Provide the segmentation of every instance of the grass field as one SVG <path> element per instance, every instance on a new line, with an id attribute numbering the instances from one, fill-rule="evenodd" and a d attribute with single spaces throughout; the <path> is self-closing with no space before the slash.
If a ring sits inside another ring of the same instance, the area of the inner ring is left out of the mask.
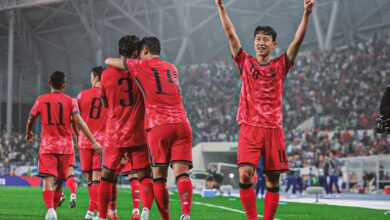
<path id="1" fill-rule="evenodd" d="M 385 219 L 389 220 L 390 216 L 384 216 L 384 211 L 358 208 L 340 207 L 339 206 L 291 203 L 285 205 L 280 205 L 276 218 L 284 220 L 334 220 L 338 219 L 343 220 L 378 220 Z M 40 188 L 18 187 L 0 187 L 0 219 L 9 220 L 43 220 L 46 210 L 42 198 Z M 246 219 L 243 213 L 239 199 L 235 198 L 219 197 L 211 199 L 206 199 L 202 198 L 198 195 L 194 195 L 191 220 L 231 220 Z M 79 187 L 78 191 L 76 208 L 72 209 L 68 208 L 68 200 L 69 196 L 66 188 L 67 201 L 57 211 L 59 220 L 82 220 L 87 210 L 88 200 L 87 190 Z M 132 209 L 130 193 L 128 189 L 118 189 L 118 209 L 119 219 L 130 219 L 130 214 Z M 180 205 L 178 196 L 175 193 L 171 198 L 170 207 L 172 219 L 179 219 L 180 215 Z M 151 220 L 160 219 L 155 203 L 153 204 L 151 216 Z M 259 213 L 262 213 L 263 207 L 263 202 L 259 199 L 258 204 Z"/>

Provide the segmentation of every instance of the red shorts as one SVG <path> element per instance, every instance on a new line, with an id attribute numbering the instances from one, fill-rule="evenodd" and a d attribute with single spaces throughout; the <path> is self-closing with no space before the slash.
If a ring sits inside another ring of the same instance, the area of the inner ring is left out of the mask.
<path id="1" fill-rule="evenodd" d="M 69 165 L 70 166 L 75 167 L 75 151 L 70 158 Z"/>
<path id="2" fill-rule="evenodd" d="M 72 156 L 71 154 L 39 154 L 38 163 L 38 176 L 43 177 L 55 177 L 59 179 L 66 180 L 69 168 L 69 164 L 71 160 Z"/>
<path id="3" fill-rule="evenodd" d="M 284 140 L 284 133 L 282 129 L 265 128 L 252 126 L 244 124 L 240 124 L 240 130 L 238 144 L 237 158 L 237 162 L 238 166 L 247 164 L 257 167 L 259 160 L 262 155 L 264 162 L 264 172 L 285 172 L 289 170 Z"/>
<path id="4" fill-rule="evenodd" d="M 80 160 L 81 166 L 81 170 L 84 172 L 89 172 L 93 170 L 101 170 L 101 155 L 100 155 L 93 149 L 79 149 Z"/>
<path id="5" fill-rule="evenodd" d="M 122 173 L 126 172 L 130 173 L 131 172 L 135 172 L 139 170 L 142 170 L 150 166 L 149 159 L 149 151 L 147 145 L 141 145 L 143 146 L 127 147 L 122 147 L 118 148 L 114 147 L 108 147 L 104 148 L 104 168 L 115 171 L 118 169 L 122 159 L 127 152 L 128 163 L 121 171 Z"/>
<path id="6" fill-rule="evenodd" d="M 190 168 L 192 168 L 192 133 L 190 125 L 185 123 L 181 124 L 166 124 L 157 126 L 151 129 L 148 133 L 148 142 L 151 152 L 152 166 L 167 166 L 176 162 L 183 162 L 190 165 Z"/>

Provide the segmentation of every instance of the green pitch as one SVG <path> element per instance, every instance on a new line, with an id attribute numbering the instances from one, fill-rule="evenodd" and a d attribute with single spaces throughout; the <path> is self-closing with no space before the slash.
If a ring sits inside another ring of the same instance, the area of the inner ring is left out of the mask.
<path id="1" fill-rule="evenodd" d="M 376 220 L 385 219 L 389 220 L 390 216 L 384 216 L 384 211 L 367 209 L 342 207 L 327 205 L 315 205 L 292 203 L 279 206 L 278 212 L 276 218 L 283 220 L 352 220 Z M 42 197 L 40 188 L 18 187 L 0 187 L 0 220 L 43 220 L 46 212 Z M 197 195 L 194 195 L 191 220 L 231 220 L 246 219 L 244 214 L 241 214 L 242 210 L 240 202 L 238 198 L 231 198 L 221 197 L 210 199 L 204 199 Z M 57 210 L 59 220 L 82 220 L 87 210 L 88 200 L 88 196 L 86 188 L 78 188 L 76 208 L 72 209 L 68 208 L 69 195 L 67 189 L 64 189 L 68 199 Z M 130 189 L 118 189 L 118 209 L 119 219 L 130 219 L 130 215 L 132 209 L 130 193 Z M 180 205 L 178 196 L 176 194 L 171 197 L 170 206 L 172 220 L 180 218 Z M 151 215 L 151 220 L 160 219 L 156 205 L 157 204 L 153 204 Z M 263 202 L 259 199 L 258 204 L 259 213 L 262 213 L 263 207 Z"/>

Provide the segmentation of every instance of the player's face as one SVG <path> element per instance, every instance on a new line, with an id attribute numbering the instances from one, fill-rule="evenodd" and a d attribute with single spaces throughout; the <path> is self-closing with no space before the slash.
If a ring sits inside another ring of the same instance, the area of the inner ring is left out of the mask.
<path id="1" fill-rule="evenodd" d="M 90 80 L 92 85 L 92 87 L 94 87 L 94 83 L 95 84 L 93 75 L 91 72 L 90 76 Z"/>
<path id="2" fill-rule="evenodd" d="M 274 42 L 271 35 L 266 35 L 262 33 L 258 33 L 255 37 L 254 42 L 254 49 L 256 53 L 256 56 L 266 57 L 267 56 L 271 53 L 272 49 L 275 48 L 276 44 L 275 40 Z"/>

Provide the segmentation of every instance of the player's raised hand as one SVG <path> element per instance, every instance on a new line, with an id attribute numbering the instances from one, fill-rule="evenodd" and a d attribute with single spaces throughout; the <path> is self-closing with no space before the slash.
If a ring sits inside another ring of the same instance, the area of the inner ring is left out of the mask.
<path id="1" fill-rule="evenodd" d="M 306 15 L 307 13 L 307 15 L 311 14 L 312 11 L 316 3 L 316 0 L 304 0 L 304 10 Z"/>
<path id="2" fill-rule="evenodd" d="M 26 133 L 26 139 L 28 143 L 32 143 L 34 139 L 34 135 L 32 131 L 28 132 L 30 133 Z"/>
<path id="3" fill-rule="evenodd" d="M 96 142 L 96 143 L 93 144 L 93 148 L 97 153 L 101 155 L 103 153 L 103 149 L 101 145 L 100 144 Z"/>
<path id="4" fill-rule="evenodd" d="M 222 6 L 223 5 L 223 1 L 221 0 L 215 0 L 216 5 L 218 6 Z"/>

